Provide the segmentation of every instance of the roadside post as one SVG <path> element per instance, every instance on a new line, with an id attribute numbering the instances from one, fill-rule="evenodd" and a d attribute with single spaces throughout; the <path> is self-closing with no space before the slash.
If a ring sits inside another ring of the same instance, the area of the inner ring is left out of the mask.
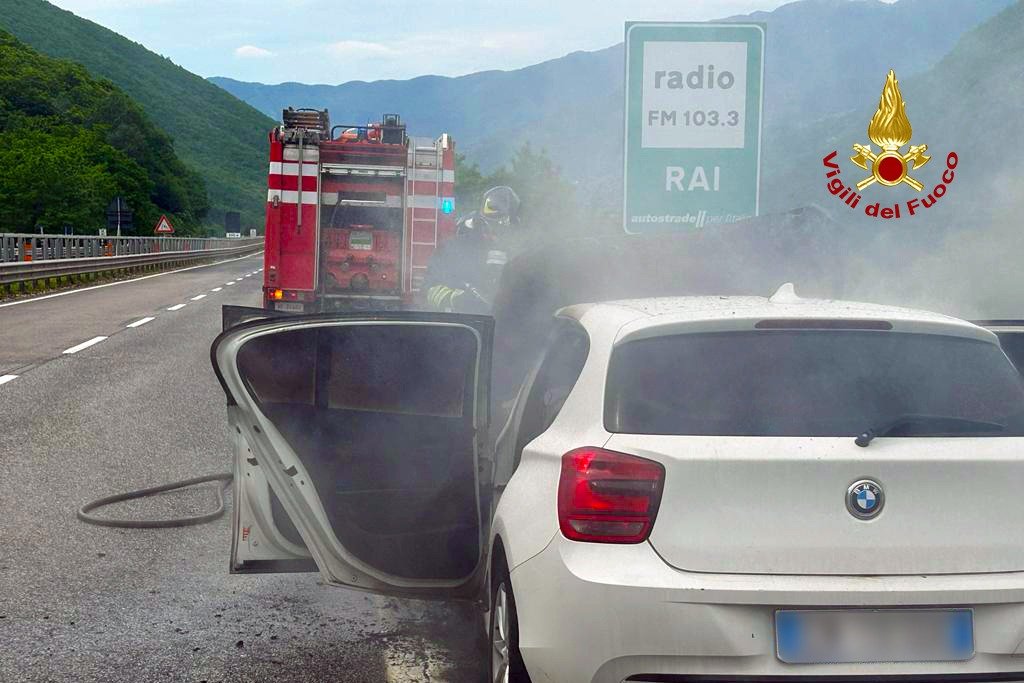
<path id="1" fill-rule="evenodd" d="M 672 231 L 696 231 L 745 219 L 758 214 L 765 30 L 762 24 L 627 22 L 625 33 L 626 77 L 624 175 L 624 231 L 631 234 Z"/>
<path id="2" fill-rule="evenodd" d="M 123 197 L 117 196 L 111 201 L 106 210 L 107 226 L 107 231 L 113 231 L 117 237 L 122 236 L 122 230 L 129 233 L 133 231 L 133 212 L 128 206 Z"/>

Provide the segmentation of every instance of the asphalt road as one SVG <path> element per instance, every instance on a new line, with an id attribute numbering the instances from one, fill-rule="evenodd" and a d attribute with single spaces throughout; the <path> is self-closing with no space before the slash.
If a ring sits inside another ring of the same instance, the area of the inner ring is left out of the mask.
<path id="1" fill-rule="evenodd" d="M 315 574 L 236 576 L 228 574 L 229 516 L 202 527 L 161 530 L 118 530 L 88 526 L 77 521 L 74 510 L 85 501 L 113 493 L 230 468 L 223 395 L 209 366 L 209 344 L 219 330 L 221 304 L 259 305 L 260 256 L 133 281 L 0 306 L 0 681 L 244 681 L 305 682 L 444 681 L 477 683 L 485 678 L 479 655 L 480 615 L 471 607 L 396 600 L 319 585 Z M 109 514 L 151 516 L 189 514 L 214 504 L 213 490 L 207 488 L 109 508 Z M 65 353 L 103 336 L 88 347 Z"/>

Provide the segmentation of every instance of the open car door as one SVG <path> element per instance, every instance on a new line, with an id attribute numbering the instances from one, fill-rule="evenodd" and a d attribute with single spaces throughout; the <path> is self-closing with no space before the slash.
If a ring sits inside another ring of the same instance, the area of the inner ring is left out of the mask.
<path id="1" fill-rule="evenodd" d="M 243 574 L 260 573 L 317 572 L 318 568 L 297 530 L 285 512 L 281 501 L 273 491 L 249 444 L 239 429 L 234 428 L 231 435 L 233 448 L 232 511 L 231 573 Z M 222 309 L 222 332 L 244 323 L 262 319 L 287 317 L 289 313 L 264 308 L 224 305 Z M 233 405 L 233 399 L 228 395 L 228 406 Z"/>
<path id="2" fill-rule="evenodd" d="M 482 514 L 490 489 L 487 447 L 489 386 L 493 328 L 490 317 L 429 313 L 395 312 L 253 318 L 225 330 L 211 345 L 212 363 L 228 398 L 228 419 L 237 441 L 235 460 L 235 519 L 231 564 L 233 571 L 300 571 L 318 568 L 325 582 L 387 594 L 420 597 L 479 598 L 489 520 Z"/>

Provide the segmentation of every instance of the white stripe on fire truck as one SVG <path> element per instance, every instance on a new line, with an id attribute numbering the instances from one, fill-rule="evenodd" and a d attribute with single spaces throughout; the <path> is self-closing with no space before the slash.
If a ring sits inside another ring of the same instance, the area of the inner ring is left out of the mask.
<path id="1" fill-rule="evenodd" d="M 269 174 L 273 175 L 299 176 L 299 164 L 296 162 L 270 162 L 269 167 Z M 313 163 L 303 164 L 302 176 L 318 176 L 318 165 Z"/>
<path id="2" fill-rule="evenodd" d="M 448 199 L 454 202 L 454 199 L 450 197 L 440 197 L 432 195 L 415 195 L 410 198 L 409 207 L 420 209 L 439 209 L 443 200 Z"/>
<path id="3" fill-rule="evenodd" d="M 407 208 L 422 209 L 439 209 L 443 200 L 447 199 L 453 202 L 453 197 L 439 197 L 432 195 L 414 195 L 409 197 Z M 286 190 L 270 189 L 268 193 L 268 202 L 273 202 L 276 196 L 279 202 L 289 204 L 296 204 L 298 200 L 298 192 L 294 190 Z M 317 191 L 302 191 L 302 205 L 316 205 L 318 196 Z M 321 194 L 324 205 L 334 205 L 338 202 L 337 193 L 326 193 Z M 394 208 L 400 207 L 400 197 L 393 195 L 386 198 L 386 206 Z"/>
<path id="4" fill-rule="evenodd" d="M 287 204 L 298 204 L 298 192 L 295 190 L 279 190 L 273 189 L 268 191 L 268 202 L 273 202 L 277 197 L 279 202 Z M 314 191 L 303 191 L 302 196 L 302 201 L 303 205 L 316 205 L 317 201 L 318 193 Z"/>
<path id="5" fill-rule="evenodd" d="M 269 162 L 269 174 L 278 175 L 297 176 L 299 166 L 298 162 Z M 435 182 L 439 180 L 437 169 L 418 169 L 411 169 L 412 181 Z M 455 171 L 448 169 L 443 169 L 440 175 L 440 183 L 453 183 L 455 179 Z M 318 167 L 316 163 L 303 164 L 303 176 L 309 176 L 314 177 L 318 175 Z"/>
<path id="6" fill-rule="evenodd" d="M 412 180 L 419 181 L 426 181 L 433 182 L 438 180 L 438 171 L 435 169 L 428 169 L 416 168 L 411 171 Z M 455 182 L 455 174 L 454 170 L 446 169 L 441 172 L 440 182 Z"/>
<path id="7" fill-rule="evenodd" d="M 323 205 L 330 206 L 337 204 L 339 192 L 323 192 L 321 195 Z M 401 195 L 387 195 L 385 198 L 385 206 L 389 208 L 401 208 Z"/>
<path id="8" fill-rule="evenodd" d="M 315 147 L 305 147 L 303 150 L 303 160 L 306 162 L 319 162 L 319 149 Z M 285 161 L 290 161 L 297 162 L 299 159 L 298 150 L 298 146 L 286 146 L 283 151 L 283 157 Z"/>

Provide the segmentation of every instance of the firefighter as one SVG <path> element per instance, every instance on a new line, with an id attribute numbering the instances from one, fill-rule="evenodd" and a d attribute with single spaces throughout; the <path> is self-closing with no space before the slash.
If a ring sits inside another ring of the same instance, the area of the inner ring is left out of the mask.
<path id="1" fill-rule="evenodd" d="M 476 313 L 489 313 L 502 270 L 509 259 L 519 227 L 520 200 L 516 193 L 506 185 L 489 189 L 483 196 L 480 210 L 460 220 L 456 236 L 440 246 L 431 259 L 425 282 L 426 302 L 429 309 L 449 312 Z"/>

